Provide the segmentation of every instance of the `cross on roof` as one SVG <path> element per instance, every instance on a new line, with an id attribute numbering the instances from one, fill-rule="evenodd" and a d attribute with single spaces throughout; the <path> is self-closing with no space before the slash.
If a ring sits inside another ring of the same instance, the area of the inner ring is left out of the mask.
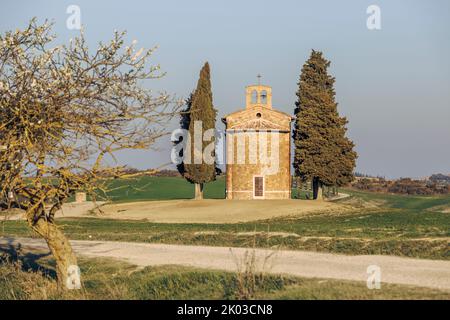
<path id="1" fill-rule="evenodd" d="M 259 74 L 257 75 L 258 81 L 258 85 L 262 84 L 260 82 L 262 76 Z"/>

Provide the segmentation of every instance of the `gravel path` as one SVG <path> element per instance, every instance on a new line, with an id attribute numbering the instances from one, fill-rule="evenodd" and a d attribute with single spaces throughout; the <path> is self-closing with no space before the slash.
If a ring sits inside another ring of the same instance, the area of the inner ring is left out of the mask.
<path id="1" fill-rule="evenodd" d="M 138 266 L 166 265 L 170 264 L 231 271 L 236 271 L 245 264 L 245 256 L 253 253 L 256 255 L 257 267 L 271 273 L 278 273 L 299 276 L 363 281 L 367 281 L 367 268 L 372 265 L 379 266 L 381 271 L 381 283 L 392 283 L 435 288 L 450 291 L 450 261 L 429 260 L 377 255 L 353 256 L 311 252 L 295 251 L 274 251 L 262 249 L 229 248 L 223 247 L 193 246 L 139 243 L 104 241 L 89 241 L 71 240 L 74 249 L 78 254 L 90 257 L 107 257 L 125 260 Z M 45 242 L 39 239 L 19 238 L 15 239 L 1 237 L 0 242 L 0 249 L 20 242 L 23 246 L 35 249 L 47 249 Z"/>

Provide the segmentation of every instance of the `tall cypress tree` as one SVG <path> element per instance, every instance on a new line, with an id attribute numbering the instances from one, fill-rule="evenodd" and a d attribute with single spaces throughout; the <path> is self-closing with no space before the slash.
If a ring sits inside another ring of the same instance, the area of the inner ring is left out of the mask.
<path id="1" fill-rule="evenodd" d="M 303 66 L 300 77 L 295 113 L 296 118 L 293 135 L 295 150 L 293 165 L 296 175 L 303 181 L 311 181 L 313 190 L 313 199 L 322 198 L 322 185 L 330 186 L 335 185 L 339 186 L 349 182 L 353 179 L 353 172 L 357 155 L 353 150 L 354 143 L 345 136 L 347 120 L 338 114 L 334 88 L 335 79 L 326 72 L 331 63 L 323 57 L 322 52 L 312 50 L 311 56 Z"/>
<path id="2" fill-rule="evenodd" d="M 184 177 L 190 182 L 195 184 L 195 199 L 203 199 L 203 188 L 204 184 L 215 180 L 216 176 L 215 167 L 215 160 L 212 164 L 205 163 L 203 155 L 206 152 L 211 152 L 214 157 L 214 149 L 208 148 L 213 141 L 215 145 L 215 139 L 213 136 L 212 141 L 203 141 L 205 131 L 209 129 L 215 129 L 216 116 L 217 112 L 213 106 L 209 64 L 206 62 L 200 72 L 200 76 L 198 81 L 196 90 L 190 98 L 189 126 L 188 126 L 191 139 L 190 147 L 190 162 L 184 164 Z M 196 135 L 202 140 L 196 142 L 194 137 L 196 133 L 201 127 L 201 132 Z M 196 158 L 202 162 L 197 164 Z"/>
<path id="3" fill-rule="evenodd" d="M 184 130 L 189 130 L 190 120 L 190 114 L 192 105 L 192 101 L 194 93 L 193 91 L 185 101 L 185 107 L 181 112 L 179 125 L 180 123 L 180 128 Z M 183 176 L 184 176 L 185 172 L 184 155 L 184 151 L 182 147 L 178 155 L 184 160 L 176 166 L 179 173 Z M 181 144 L 185 144 L 187 142 L 183 140 L 187 138 L 182 136 L 177 141 L 173 141 L 175 145 Z"/>

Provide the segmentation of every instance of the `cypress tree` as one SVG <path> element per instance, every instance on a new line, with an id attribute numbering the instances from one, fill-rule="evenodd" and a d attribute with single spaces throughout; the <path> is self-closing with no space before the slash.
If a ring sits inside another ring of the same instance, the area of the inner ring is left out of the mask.
<path id="1" fill-rule="evenodd" d="M 334 78 L 328 74 L 327 70 L 331 63 L 323 57 L 322 52 L 312 50 L 311 56 L 303 66 L 298 84 L 299 88 L 296 94 L 298 98 L 296 103 L 295 114 L 296 118 L 293 135 L 295 150 L 293 164 L 295 175 L 303 181 L 311 181 L 314 199 L 322 198 L 322 186 L 339 186 L 350 182 L 353 178 L 353 172 L 357 155 L 353 150 L 354 143 L 345 136 L 347 121 L 345 117 L 340 117 L 337 110 L 337 105 L 335 101 Z"/>
<path id="2" fill-rule="evenodd" d="M 216 144 L 214 136 L 211 141 L 204 141 L 203 137 L 206 130 L 211 129 L 215 129 L 216 116 L 217 112 L 213 106 L 211 85 L 210 78 L 210 68 L 207 61 L 200 72 L 200 76 L 197 85 L 196 89 L 188 102 L 189 114 L 188 128 L 190 135 L 190 162 L 183 165 L 183 176 L 190 182 L 195 184 L 195 199 L 203 199 L 203 190 L 204 184 L 215 180 L 216 176 L 215 165 L 215 161 L 211 164 L 206 163 L 203 156 L 206 152 L 210 152 L 214 156 L 214 148 L 206 149 L 212 143 Z M 201 135 L 197 131 L 197 137 L 200 137 L 201 141 L 194 141 L 195 131 L 201 128 Z M 196 158 L 200 160 L 201 163 L 197 163 Z"/>
<path id="3" fill-rule="evenodd" d="M 186 106 L 181 112 L 179 125 L 180 123 L 180 128 L 184 130 L 189 130 L 190 120 L 190 113 L 192 105 L 192 101 L 194 92 L 191 92 L 190 96 L 185 101 L 185 106 Z M 183 160 L 180 164 L 177 164 L 177 169 L 179 173 L 183 176 L 184 176 L 185 172 L 185 165 Z M 188 137 L 179 137 L 178 141 L 174 141 L 175 145 L 183 143 L 184 144 L 187 142 L 183 140 L 187 138 Z M 181 148 L 179 154 L 179 155 L 184 161 L 184 152 L 183 148 Z"/>

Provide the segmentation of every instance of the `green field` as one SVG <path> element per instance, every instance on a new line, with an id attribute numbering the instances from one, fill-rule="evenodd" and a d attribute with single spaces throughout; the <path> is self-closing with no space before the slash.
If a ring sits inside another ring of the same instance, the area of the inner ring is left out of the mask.
<path id="1" fill-rule="evenodd" d="M 164 177 L 143 176 L 131 179 L 121 179 L 113 180 L 107 184 L 109 191 L 106 195 L 99 193 L 99 196 L 115 202 L 126 202 L 150 200 L 192 199 L 194 196 L 194 189 L 193 185 L 184 179 L 175 177 Z M 213 182 L 205 184 L 204 197 L 208 199 L 225 199 L 225 176 L 220 176 Z M 293 188 L 292 194 L 295 199 L 298 194 L 297 190 Z M 306 192 L 301 190 L 300 197 L 305 198 Z"/>
<path id="2" fill-rule="evenodd" d="M 107 198 L 115 202 L 127 202 L 149 200 L 161 200 L 184 199 L 190 199 L 194 197 L 194 186 L 185 179 L 174 177 L 162 177 L 143 176 L 131 179 L 120 179 L 112 180 L 108 185 Z M 204 196 L 210 199 L 221 199 L 225 198 L 225 181 L 224 177 L 220 177 L 215 181 L 205 185 Z"/>
<path id="3" fill-rule="evenodd" d="M 383 254 L 433 259 L 450 259 L 449 248 L 450 224 L 449 213 L 443 210 L 450 208 L 450 196 L 434 197 L 402 196 L 344 190 L 353 196 L 342 201 L 356 208 L 348 213 L 326 213 L 303 217 L 278 218 L 269 220 L 243 223 L 225 224 L 152 223 L 145 221 L 134 221 L 87 218 L 60 219 L 59 222 L 70 239 L 131 241 L 159 243 L 249 247 L 275 247 L 291 249 L 342 253 L 347 254 Z M 145 177 L 132 181 L 134 186 L 127 186 L 131 181 L 115 180 L 116 187 L 125 186 L 112 192 L 111 197 L 116 201 L 125 201 L 188 198 L 193 195 L 193 186 L 180 178 L 165 178 Z M 0 235 L 13 236 L 34 236 L 23 221 L 5 221 L 0 224 Z M 206 197 L 223 197 L 223 178 L 206 187 Z M 122 196 L 126 190 L 129 196 Z"/>

